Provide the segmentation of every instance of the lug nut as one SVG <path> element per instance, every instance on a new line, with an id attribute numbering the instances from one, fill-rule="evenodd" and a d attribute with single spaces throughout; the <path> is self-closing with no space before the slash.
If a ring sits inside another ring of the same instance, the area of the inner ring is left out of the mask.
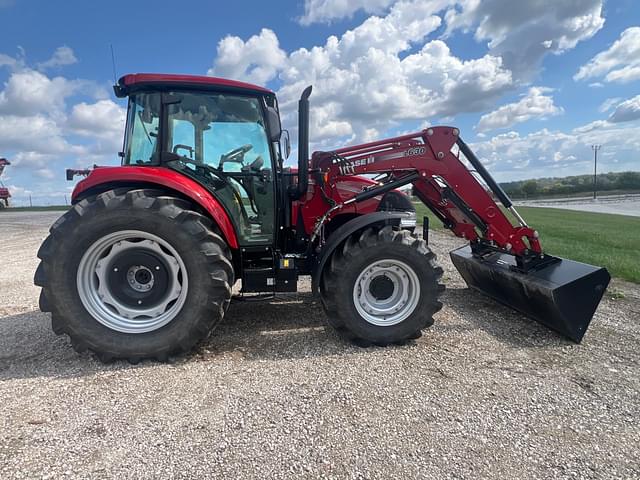
<path id="1" fill-rule="evenodd" d="M 156 270 L 160 270 L 160 266 L 156 266 L 155 269 Z"/>
<path id="2" fill-rule="evenodd" d="M 140 301 L 139 299 L 137 303 L 139 304 L 137 305 L 139 305 L 143 304 L 142 303 L 141 299 Z"/>
<path id="3" fill-rule="evenodd" d="M 118 272 L 118 268 L 116 267 L 114 267 L 113 270 L 114 272 Z"/>

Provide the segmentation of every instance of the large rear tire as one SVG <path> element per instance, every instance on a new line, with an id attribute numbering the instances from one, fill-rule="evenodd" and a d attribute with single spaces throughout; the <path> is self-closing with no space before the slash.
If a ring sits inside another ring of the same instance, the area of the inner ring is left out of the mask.
<path id="1" fill-rule="evenodd" d="M 423 240 L 415 238 L 407 230 L 395 230 L 390 225 L 379 230 L 369 228 L 348 238 L 333 254 L 320 280 L 320 296 L 330 324 L 343 336 L 362 346 L 400 344 L 409 339 L 420 337 L 422 330 L 433 324 L 433 315 L 443 307 L 437 296 L 445 289 L 439 282 L 443 272 L 442 268 L 436 265 L 434 255 Z"/>
<path id="2" fill-rule="evenodd" d="M 234 276 L 230 251 L 223 239 L 214 232 L 211 220 L 192 210 L 190 203 L 155 190 L 135 190 L 117 189 L 80 201 L 54 224 L 37 255 L 42 260 L 36 272 L 35 283 L 42 287 L 40 309 L 51 312 L 54 333 L 68 335 L 78 353 L 90 349 L 103 361 L 120 358 L 135 362 L 147 358 L 165 361 L 172 355 L 188 351 L 207 336 L 222 319 L 229 304 Z"/>

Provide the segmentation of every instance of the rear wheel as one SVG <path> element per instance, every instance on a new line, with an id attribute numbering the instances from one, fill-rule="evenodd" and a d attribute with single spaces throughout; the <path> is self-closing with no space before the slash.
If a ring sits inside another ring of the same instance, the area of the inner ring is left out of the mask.
<path id="1" fill-rule="evenodd" d="M 54 224 L 38 255 L 42 261 L 36 273 L 35 283 L 43 287 L 40 302 L 41 310 L 52 312 L 52 327 L 57 334 L 68 334 L 76 351 L 93 350 L 104 361 L 123 357 L 133 362 L 145 358 L 166 360 L 169 355 L 187 351 L 206 336 L 222 318 L 229 303 L 234 276 L 230 252 L 223 239 L 212 231 L 213 226 L 207 218 L 191 210 L 189 203 L 153 190 L 112 190 L 78 203 Z"/>
<path id="2" fill-rule="evenodd" d="M 433 324 L 432 316 L 443 307 L 436 297 L 445 289 L 438 283 L 442 275 L 442 269 L 435 264 L 435 257 L 424 241 L 413 237 L 407 230 L 396 230 L 388 226 L 378 230 L 371 228 L 349 238 L 333 254 L 320 283 L 322 302 L 330 323 L 339 333 L 361 345 L 388 345 L 419 337 L 423 329 Z"/>

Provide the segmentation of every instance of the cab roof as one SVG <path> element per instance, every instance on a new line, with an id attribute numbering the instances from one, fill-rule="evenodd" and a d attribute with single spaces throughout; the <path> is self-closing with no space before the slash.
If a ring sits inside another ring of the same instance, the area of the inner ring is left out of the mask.
<path id="1" fill-rule="evenodd" d="M 173 74 L 141 73 L 123 75 L 114 87 L 115 95 L 121 98 L 127 96 L 133 91 L 147 87 L 156 88 L 191 88 L 209 90 L 246 91 L 254 93 L 268 94 L 273 95 L 273 91 L 257 85 L 223 78 L 204 76 Z"/>

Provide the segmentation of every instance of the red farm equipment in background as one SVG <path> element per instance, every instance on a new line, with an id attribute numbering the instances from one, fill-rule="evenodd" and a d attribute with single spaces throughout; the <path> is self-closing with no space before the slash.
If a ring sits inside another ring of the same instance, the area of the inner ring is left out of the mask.
<path id="1" fill-rule="evenodd" d="M 96 167 L 74 188 L 73 207 L 55 223 L 37 254 L 41 259 L 34 282 L 41 287 L 40 310 L 52 313 L 52 330 L 69 336 L 76 351 L 92 350 L 104 361 L 122 357 L 134 363 L 143 358 L 167 359 L 170 355 L 187 351 L 208 335 L 224 315 L 231 301 L 233 284 L 240 279 L 243 293 L 296 292 L 299 275 L 311 276 L 313 292 L 319 294 L 329 322 L 343 336 L 361 345 L 391 345 L 419 337 L 441 307 L 442 272 L 427 242 L 427 225 L 422 238 L 417 234 L 415 209 L 409 197 L 398 189 L 410 185 L 416 195 L 449 230 L 469 243 L 451 253 L 451 260 L 469 285 L 516 309 L 579 343 L 610 280 L 607 270 L 551 256 L 544 251 L 538 233 L 517 213 L 510 200 L 461 138 L 458 128 L 439 126 L 391 139 L 308 154 L 310 86 L 302 94 L 299 106 L 298 169 L 284 166 L 290 150 L 288 132 L 282 130 L 276 94 L 264 87 L 218 78 L 176 75 L 136 74 L 122 77 L 114 88 L 117 97 L 130 97 L 121 167 Z"/>
<path id="2" fill-rule="evenodd" d="M 4 186 L 0 180 L 0 208 L 7 208 L 9 205 L 9 199 L 11 196 L 9 189 Z M 0 158 L 0 178 L 4 171 L 5 167 L 12 164 L 8 160 L 4 158 Z"/>

